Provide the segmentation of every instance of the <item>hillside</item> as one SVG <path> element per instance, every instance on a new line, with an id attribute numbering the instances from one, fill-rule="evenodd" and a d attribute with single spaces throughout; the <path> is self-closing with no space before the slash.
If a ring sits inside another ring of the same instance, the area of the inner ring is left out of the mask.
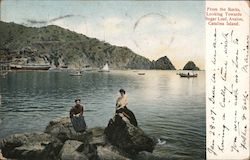
<path id="1" fill-rule="evenodd" d="M 71 68 L 82 67 L 88 65 L 95 68 L 99 68 L 108 62 L 111 68 L 116 69 L 155 69 L 154 61 L 153 63 L 148 59 L 135 53 L 126 47 L 121 47 L 112 45 L 94 38 L 90 38 L 84 35 L 53 25 L 39 28 L 27 27 L 13 23 L 0 22 L 0 59 L 5 60 L 12 61 L 12 63 L 25 64 L 49 64 L 58 67 L 67 66 Z M 174 69 L 171 67 L 164 67 L 164 69 Z"/>

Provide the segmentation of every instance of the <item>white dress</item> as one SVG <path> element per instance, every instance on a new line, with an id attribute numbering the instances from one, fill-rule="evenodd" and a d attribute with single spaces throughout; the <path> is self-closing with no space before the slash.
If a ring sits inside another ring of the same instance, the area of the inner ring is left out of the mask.
<path id="1" fill-rule="evenodd" d="M 122 108 L 128 105 L 128 99 L 126 95 L 124 95 L 119 97 L 118 98 L 116 104 L 116 108 L 117 110 Z"/>

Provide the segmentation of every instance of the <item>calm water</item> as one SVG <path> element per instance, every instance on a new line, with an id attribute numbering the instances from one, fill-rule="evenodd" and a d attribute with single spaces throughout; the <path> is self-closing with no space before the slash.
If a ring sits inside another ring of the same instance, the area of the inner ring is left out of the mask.
<path id="1" fill-rule="evenodd" d="M 198 78 L 180 78 L 175 71 L 145 71 L 145 76 L 140 76 L 134 71 L 113 71 L 109 73 L 87 72 L 81 77 L 71 77 L 68 73 L 60 72 L 12 72 L 5 78 L 0 78 L 0 93 L 2 97 L 2 101 L 0 107 L 0 138 L 10 134 L 35 131 L 43 131 L 50 120 L 67 115 L 70 108 L 74 103 L 75 97 L 80 97 L 84 103 L 86 111 L 85 116 L 86 122 L 89 127 L 100 126 L 106 126 L 109 120 L 114 114 L 114 108 L 119 89 L 123 88 L 128 92 L 129 103 L 128 107 L 134 112 L 141 128 L 148 134 L 160 139 L 162 145 L 157 145 L 155 153 L 161 156 L 171 159 L 192 159 L 196 160 L 205 158 L 205 72 L 199 72 Z"/>

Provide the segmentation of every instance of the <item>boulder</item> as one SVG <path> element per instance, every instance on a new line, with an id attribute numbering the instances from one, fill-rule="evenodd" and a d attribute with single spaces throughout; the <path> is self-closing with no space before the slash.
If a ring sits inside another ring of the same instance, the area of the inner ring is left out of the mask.
<path id="1" fill-rule="evenodd" d="M 154 140 L 146 135 L 143 131 L 143 130 L 138 127 L 136 127 L 133 125 L 127 120 L 123 118 L 118 115 L 117 115 L 113 118 L 115 119 L 110 119 L 108 125 L 105 129 L 105 134 L 107 139 L 112 145 L 116 146 L 121 149 L 127 153 L 131 155 L 135 155 L 141 151 L 145 151 L 152 152 L 154 148 L 155 144 Z"/>
<path id="2" fill-rule="evenodd" d="M 106 145 L 107 143 L 106 138 L 104 134 L 104 128 L 100 127 L 97 127 L 93 128 L 87 130 L 88 135 L 89 143 L 95 145 Z"/>
<path id="3" fill-rule="evenodd" d="M 64 117 L 59 119 L 50 121 L 48 125 L 45 130 L 45 133 L 49 134 L 59 139 L 63 142 L 64 142 L 64 145 L 60 153 L 61 160 L 62 159 L 82 159 L 84 160 L 85 158 L 90 159 L 94 159 L 92 160 L 98 159 L 98 157 L 96 149 L 96 145 L 99 144 L 105 144 L 104 131 L 104 129 L 99 127 L 89 129 L 82 133 L 76 132 L 74 129 L 69 117 Z"/>
<path id="4" fill-rule="evenodd" d="M 134 159 L 135 160 L 169 160 L 169 158 L 165 157 L 160 157 L 156 155 L 155 155 L 152 153 L 144 151 L 143 151 L 139 153 L 138 154 Z"/>
<path id="5" fill-rule="evenodd" d="M 30 134 L 15 134 L 1 140 L 0 143 L 0 148 L 4 157 L 9 158 L 25 159 L 29 160 L 30 159 L 34 160 L 39 159 L 39 160 L 44 159 L 51 160 L 58 159 L 58 157 L 57 156 L 63 144 L 57 139 L 45 133 L 32 133 Z"/>
<path id="6" fill-rule="evenodd" d="M 74 149 L 74 153 L 79 153 L 77 154 L 84 155 L 89 160 L 99 160 L 98 154 L 97 153 L 97 149 L 95 145 L 89 144 L 88 140 L 84 141 L 86 142 L 82 142 L 74 140 L 67 140 L 64 144 L 64 146 L 61 152 L 62 153 L 68 150 L 67 148 L 69 148 L 71 151 L 72 147 Z M 69 154 L 71 153 L 69 152 L 68 152 Z"/>
<path id="7" fill-rule="evenodd" d="M 88 132 L 76 132 L 74 129 L 69 117 L 64 117 L 62 118 L 50 121 L 44 132 L 58 138 L 59 139 L 63 142 L 65 142 L 67 140 L 75 140 L 82 141 L 87 138 L 88 134 Z"/>
<path id="8" fill-rule="evenodd" d="M 64 144 L 60 152 L 60 159 L 63 160 L 88 160 L 88 158 L 83 152 L 79 152 L 78 149 L 82 144 L 83 146 L 83 143 L 79 141 L 73 140 L 67 140 Z"/>
<path id="9" fill-rule="evenodd" d="M 131 160 L 128 157 L 128 155 L 117 148 L 113 146 L 109 145 L 104 145 L 106 146 L 98 146 L 97 148 L 98 156 L 99 156 L 101 160 Z"/>
<path id="10" fill-rule="evenodd" d="M 117 115 L 111 120 L 106 128 L 97 127 L 88 129 L 83 133 L 79 133 L 75 132 L 69 118 L 64 117 L 50 122 L 43 133 L 15 134 L 0 140 L 0 157 L 5 157 L 8 159 L 21 159 L 30 160 L 28 159 L 37 160 L 54 160 L 58 159 L 65 160 L 77 159 L 86 160 L 125 160 L 134 159 L 139 152 L 143 151 L 152 152 L 155 145 L 154 141 L 149 137 L 139 128 L 131 124 L 129 120 L 125 116 L 121 117 L 121 115 Z"/>
<path id="11" fill-rule="evenodd" d="M 58 138 L 59 139 L 63 142 L 64 142 L 67 140 L 73 140 L 84 141 L 87 139 L 88 139 L 90 144 L 94 144 L 95 145 L 100 144 L 104 145 L 106 143 L 104 133 L 104 128 L 98 127 L 88 129 L 84 132 L 80 133 L 75 131 L 73 127 L 69 117 L 64 117 L 62 118 L 50 121 L 44 132 Z"/>

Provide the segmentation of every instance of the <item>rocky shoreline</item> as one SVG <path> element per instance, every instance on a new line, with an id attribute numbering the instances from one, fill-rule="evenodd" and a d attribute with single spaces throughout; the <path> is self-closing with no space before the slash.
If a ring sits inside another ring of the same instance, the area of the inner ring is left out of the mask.
<path id="1" fill-rule="evenodd" d="M 55 160 L 59 159 L 64 160 L 103 160 L 127 160 L 132 159 L 136 160 L 147 159 L 164 159 L 153 155 L 152 153 L 157 142 L 152 138 L 146 135 L 142 129 L 134 126 L 127 121 L 124 121 L 120 116 L 116 116 L 110 120 L 106 128 L 97 127 L 88 129 L 82 133 L 75 132 L 71 123 L 70 118 L 65 117 L 50 121 L 44 132 L 16 134 L 0 139 L 0 147 L 3 157 L 8 159 L 43 160 Z"/>

